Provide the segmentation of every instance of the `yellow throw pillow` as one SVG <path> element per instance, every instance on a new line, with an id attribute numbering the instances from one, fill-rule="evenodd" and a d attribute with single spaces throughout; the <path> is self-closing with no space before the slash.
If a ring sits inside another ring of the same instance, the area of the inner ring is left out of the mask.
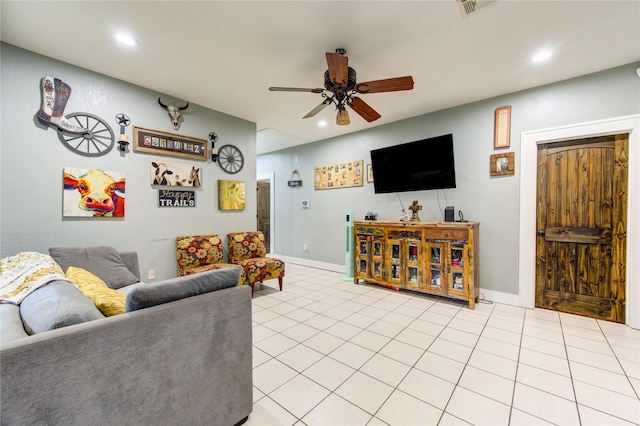
<path id="1" fill-rule="evenodd" d="M 126 294 L 110 288 L 99 278 L 93 274 L 83 269 L 75 267 L 69 267 L 66 273 L 66 277 L 77 285 L 83 295 L 91 299 L 96 306 L 104 315 L 109 316 L 120 314 L 125 312 L 125 308 Z"/>

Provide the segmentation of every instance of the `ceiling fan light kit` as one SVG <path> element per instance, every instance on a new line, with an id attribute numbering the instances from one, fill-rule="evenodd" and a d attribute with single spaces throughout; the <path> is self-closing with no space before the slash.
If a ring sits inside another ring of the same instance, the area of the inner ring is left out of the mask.
<path id="1" fill-rule="evenodd" d="M 326 52 L 326 59 L 328 68 L 324 74 L 324 89 L 314 88 L 270 87 L 270 91 L 306 92 L 319 93 L 324 97 L 323 101 L 302 118 L 309 118 L 316 115 L 330 104 L 334 104 L 337 110 L 336 125 L 348 125 L 350 121 L 346 106 L 348 106 L 369 123 L 378 119 L 382 116 L 355 94 L 360 94 L 388 92 L 395 91 L 412 90 L 414 85 L 413 77 L 408 76 L 358 83 L 355 70 L 348 66 L 348 57 L 343 56 L 347 53 L 345 49 L 337 48 L 334 53 Z"/>
<path id="2" fill-rule="evenodd" d="M 339 109 L 337 115 L 336 120 L 336 124 L 339 125 L 346 125 L 350 124 L 350 120 L 347 109 L 342 108 L 344 109 Z"/>

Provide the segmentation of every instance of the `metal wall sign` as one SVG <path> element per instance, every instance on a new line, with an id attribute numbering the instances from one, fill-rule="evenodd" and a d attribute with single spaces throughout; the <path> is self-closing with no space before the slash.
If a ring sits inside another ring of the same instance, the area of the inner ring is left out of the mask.
<path id="1" fill-rule="evenodd" d="M 182 190 L 158 190 L 158 207 L 196 207 L 196 199 L 194 191 Z"/>

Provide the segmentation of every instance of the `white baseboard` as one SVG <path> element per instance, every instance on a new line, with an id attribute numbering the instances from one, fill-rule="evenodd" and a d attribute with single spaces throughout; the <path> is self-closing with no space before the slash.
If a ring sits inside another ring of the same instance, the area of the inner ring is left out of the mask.
<path id="1" fill-rule="evenodd" d="M 334 264 L 307 259 L 275 254 L 270 254 L 269 256 L 277 257 L 282 260 L 293 264 L 311 267 L 341 273 L 345 272 L 345 265 Z M 518 295 L 514 294 L 480 288 L 481 299 L 498 303 L 516 306 L 520 306 L 520 299 Z"/>
<path id="2" fill-rule="evenodd" d="M 496 303 L 505 304 L 515 306 L 520 306 L 520 299 L 519 295 L 515 294 L 486 289 L 480 288 L 480 300 L 487 300 Z"/>
<path id="3" fill-rule="evenodd" d="M 319 269 L 327 270 L 340 273 L 345 273 L 345 265 L 334 264 L 307 259 L 276 254 L 270 254 L 267 256 L 271 257 L 271 256 L 293 264 L 312 267 Z"/>

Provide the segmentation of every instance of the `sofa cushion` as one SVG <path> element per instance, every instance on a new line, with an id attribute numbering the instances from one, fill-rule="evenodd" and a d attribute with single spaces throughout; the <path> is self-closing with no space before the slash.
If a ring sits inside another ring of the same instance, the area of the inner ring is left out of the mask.
<path id="1" fill-rule="evenodd" d="M 4 347 L 5 344 L 17 339 L 28 336 L 20 317 L 19 306 L 11 303 L 0 303 L 0 348 Z"/>
<path id="2" fill-rule="evenodd" d="M 26 330 L 31 334 L 34 334 L 89 321 L 104 318 L 93 302 L 83 295 L 75 285 L 69 282 L 56 280 L 36 290 L 23 299 L 20 305 L 20 314 Z"/>
<path id="3" fill-rule="evenodd" d="M 132 272 L 128 270 L 120 255 L 115 248 L 107 246 L 97 246 L 95 247 L 57 247 L 49 248 L 49 253 L 63 269 L 64 272 L 71 266 L 82 268 L 92 273 L 104 281 L 110 288 L 115 289 L 138 282 L 140 281 Z"/>
<path id="4" fill-rule="evenodd" d="M 232 267 L 179 277 L 156 283 L 149 283 L 135 288 L 127 294 L 126 305 L 126 312 L 129 312 L 173 301 L 226 288 L 237 286 L 240 279 L 241 269 L 238 265 Z"/>
<path id="5" fill-rule="evenodd" d="M 71 266 L 67 270 L 66 277 L 76 284 L 84 296 L 88 297 L 105 316 L 111 316 L 120 314 L 125 312 L 125 305 L 126 295 L 116 290 L 110 288 L 99 278 L 93 274 L 83 269 Z"/>

